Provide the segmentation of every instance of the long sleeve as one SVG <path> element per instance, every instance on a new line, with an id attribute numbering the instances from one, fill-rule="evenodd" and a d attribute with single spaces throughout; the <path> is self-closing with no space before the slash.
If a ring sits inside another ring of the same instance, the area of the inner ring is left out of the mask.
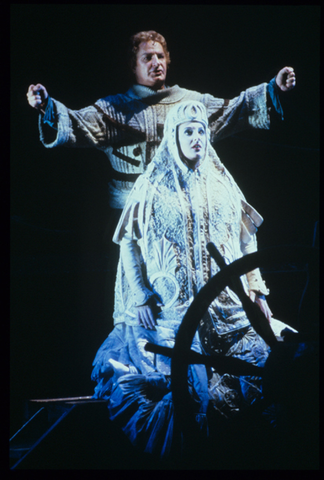
<path id="1" fill-rule="evenodd" d="M 44 114 L 41 118 L 43 124 L 47 124 L 55 130 L 57 130 L 57 119 L 52 98 L 48 95 L 47 102 L 47 103 Z"/>
<path id="2" fill-rule="evenodd" d="M 60 102 L 52 98 L 44 116 L 39 114 L 39 122 L 40 140 L 46 148 L 52 148 L 57 146 L 95 148 L 103 152 L 108 162 L 109 170 L 108 190 L 109 194 L 109 203 L 111 208 L 122 209 L 135 181 L 145 170 L 147 153 L 146 144 L 146 126 L 153 122 L 145 122 L 145 112 L 138 108 L 138 100 L 134 99 L 130 91 L 123 94 L 113 95 L 97 100 L 94 105 L 78 110 L 71 110 Z"/>
<path id="3" fill-rule="evenodd" d="M 267 102 L 267 83 L 249 88 L 239 94 L 240 95 L 230 100 L 223 100 L 221 108 L 220 107 L 219 100 L 211 96 L 207 96 L 207 109 L 209 120 L 209 127 L 211 131 L 211 138 L 212 142 L 218 141 L 226 137 L 246 129 L 255 128 L 270 129 L 270 115 Z"/>
<path id="4" fill-rule="evenodd" d="M 270 292 L 262 278 L 259 268 L 258 268 L 251 271 L 246 274 L 249 286 L 249 290 L 265 295 L 269 295 Z M 246 255 L 257 251 L 257 242 L 256 237 L 257 236 L 253 235 L 250 242 L 246 244 L 244 242 L 241 248 L 243 255 Z"/>
<path id="5" fill-rule="evenodd" d="M 259 213 L 249 204 L 245 200 L 241 200 L 242 206 L 241 240 L 241 251 L 243 255 L 247 255 L 257 251 L 257 241 L 256 234 L 258 227 L 263 223 L 263 219 Z M 249 286 L 249 289 L 264 295 L 268 295 L 270 292 L 262 278 L 260 270 L 258 268 L 251 271 L 246 274 Z"/>
<path id="6" fill-rule="evenodd" d="M 126 205 L 119 220 L 113 239 L 114 242 L 120 245 L 120 251 L 121 259 L 127 282 L 130 287 L 132 296 L 132 305 L 137 306 L 144 305 L 154 293 L 146 286 L 143 276 L 143 263 L 141 249 L 138 242 L 142 236 L 142 229 L 140 226 L 143 222 L 141 217 L 140 198 L 144 194 L 145 188 L 145 183 L 142 179 L 138 181 L 129 197 Z"/>
<path id="7" fill-rule="evenodd" d="M 257 86 L 251 87 L 240 93 L 240 95 L 230 100 L 216 98 L 210 95 L 206 94 L 203 102 L 206 106 L 209 120 L 209 125 L 211 132 L 211 141 L 215 142 L 246 129 L 270 129 L 270 121 L 271 117 L 270 112 L 273 110 L 283 118 L 283 112 L 279 97 L 279 92 L 274 78 L 268 83 L 264 83 Z"/>
<path id="8" fill-rule="evenodd" d="M 284 120 L 284 116 L 282 107 L 280 99 L 280 90 L 276 83 L 276 77 L 275 77 L 268 83 L 267 88 L 267 92 L 274 108 L 277 114 L 280 116 L 281 120 Z"/>
<path id="9" fill-rule="evenodd" d="M 120 242 L 121 256 L 126 277 L 132 291 L 132 295 L 134 300 L 133 306 L 139 306 L 144 305 L 153 294 L 153 293 L 150 289 L 146 287 L 143 277 L 142 272 L 141 257 L 140 248 L 135 240 L 126 234 Z"/>
<path id="10" fill-rule="evenodd" d="M 69 109 L 60 102 L 50 97 L 44 116 L 40 115 L 39 120 L 40 139 L 45 147 L 50 148 L 62 145 L 66 145 L 72 147 L 91 147 L 104 148 L 107 144 L 107 140 L 109 140 L 109 130 L 102 114 L 93 105 L 80 110 L 73 110 Z M 44 123 L 52 127 L 57 129 L 56 137 L 49 141 L 47 133 L 44 127 Z"/>

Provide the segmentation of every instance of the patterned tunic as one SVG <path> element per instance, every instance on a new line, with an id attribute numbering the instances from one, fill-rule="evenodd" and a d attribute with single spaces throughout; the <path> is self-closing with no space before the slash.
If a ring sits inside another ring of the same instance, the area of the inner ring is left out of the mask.
<path id="1" fill-rule="evenodd" d="M 226 100 L 175 86 L 156 92 L 144 86 L 135 85 L 125 93 L 99 99 L 95 104 L 80 110 L 70 110 L 59 101 L 52 99 L 43 119 L 39 118 L 40 138 L 45 147 L 50 148 L 62 145 L 73 147 L 94 147 L 106 153 L 112 172 L 109 182 L 110 204 L 112 208 L 123 208 L 127 198 L 138 176 L 143 173 L 154 156 L 163 136 L 163 128 L 167 114 L 174 105 L 183 101 L 193 100 L 202 102 L 206 108 L 213 142 L 246 128 L 255 128 L 270 129 L 269 113 L 271 106 L 267 104 L 267 83 L 258 86 L 249 88 L 238 96 L 230 100 Z M 43 120 L 46 122 L 49 117 L 54 117 L 54 121 L 57 125 L 57 135 L 54 141 L 49 141 L 43 126 Z"/>

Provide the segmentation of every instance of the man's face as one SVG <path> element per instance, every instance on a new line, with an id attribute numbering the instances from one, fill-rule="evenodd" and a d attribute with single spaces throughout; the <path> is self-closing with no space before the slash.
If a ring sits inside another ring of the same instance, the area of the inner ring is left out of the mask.
<path id="1" fill-rule="evenodd" d="M 150 41 L 140 43 L 137 55 L 137 62 L 134 70 L 136 81 L 138 84 L 147 86 L 155 90 L 163 89 L 166 77 L 167 67 L 165 54 L 161 43 Z"/>
<path id="2" fill-rule="evenodd" d="M 205 156 L 207 143 L 207 137 L 205 128 L 203 124 L 194 120 L 193 122 L 187 122 L 180 124 L 178 130 L 178 134 L 179 144 L 182 152 L 188 161 L 188 165 L 193 167 L 199 163 Z"/>

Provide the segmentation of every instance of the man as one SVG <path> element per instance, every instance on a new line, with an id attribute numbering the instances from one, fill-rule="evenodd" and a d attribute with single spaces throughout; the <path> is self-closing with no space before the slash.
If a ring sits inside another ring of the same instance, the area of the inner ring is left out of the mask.
<path id="1" fill-rule="evenodd" d="M 143 172 L 153 157 L 162 138 L 164 121 L 169 109 L 176 103 L 187 100 L 199 100 L 207 107 L 213 142 L 240 129 L 251 127 L 269 129 L 269 120 L 267 110 L 267 94 L 273 99 L 276 109 L 281 112 L 276 91 L 286 91 L 295 87 L 295 74 L 292 68 L 286 67 L 279 71 L 275 81 L 248 89 L 233 100 L 218 99 L 210 95 L 187 90 L 176 85 L 172 87 L 166 87 L 167 68 L 170 62 L 170 57 L 164 37 L 153 31 L 139 33 L 131 37 L 131 66 L 135 79 L 135 84 L 125 93 L 99 99 L 94 105 L 78 111 L 69 110 L 61 103 L 49 97 L 46 89 L 42 84 L 30 85 L 27 94 L 29 104 L 40 112 L 40 138 L 45 147 L 50 148 L 60 145 L 98 148 L 106 154 L 112 169 L 112 177 L 109 182 L 110 206 L 114 209 L 122 209 L 135 180 Z M 47 124 L 57 129 L 56 135 L 48 130 Z"/>
<path id="2" fill-rule="evenodd" d="M 274 109 L 278 114 L 282 114 L 278 93 L 291 90 L 295 85 L 295 74 L 292 67 L 284 67 L 272 81 L 248 89 L 232 100 L 226 100 L 182 88 L 177 85 L 169 88 L 166 84 L 167 69 L 170 62 L 170 57 L 164 37 L 154 31 L 136 33 L 130 40 L 130 65 L 135 78 L 135 84 L 125 93 L 99 99 L 95 104 L 77 111 L 70 110 L 60 102 L 50 97 L 42 84 L 30 85 L 27 94 L 29 104 L 40 112 L 39 122 L 40 138 L 45 147 L 50 148 L 60 145 L 70 146 L 93 147 L 103 151 L 107 155 L 112 171 L 109 183 L 110 207 L 116 212 L 118 218 L 137 177 L 145 171 L 162 139 L 164 122 L 168 112 L 175 104 L 189 100 L 199 101 L 206 106 L 212 143 L 233 133 L 248 128 L 258 128 L 269 129 L 270 125 L 269 109 Z M 272 314 L 263 296 L 264 292 L 255 290 L 255 299 L 269 320 Z M 111 231 L 111 237 L 115 226 L 113 221 Z"/>

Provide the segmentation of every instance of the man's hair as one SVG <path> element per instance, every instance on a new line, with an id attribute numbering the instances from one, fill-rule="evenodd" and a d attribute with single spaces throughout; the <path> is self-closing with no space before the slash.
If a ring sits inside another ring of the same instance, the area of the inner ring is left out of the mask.
<path id="1" fill-rule="evenodd" d="M 131 36 L 129 44 L 128 56 L 129 60 L 129 65 L 132 72 L 136 66 L 137 58 L 137 54 L 139 47 L 140 43 L 150 41 L 158 42 L 162 45 L 166 59 L 167 67 L 171 62 L 170 58 L 170 54 L 167 48 L 167 44 L 165 38 L 160 34 L 152 30 L 148 31 L 143 31 Z"/>

